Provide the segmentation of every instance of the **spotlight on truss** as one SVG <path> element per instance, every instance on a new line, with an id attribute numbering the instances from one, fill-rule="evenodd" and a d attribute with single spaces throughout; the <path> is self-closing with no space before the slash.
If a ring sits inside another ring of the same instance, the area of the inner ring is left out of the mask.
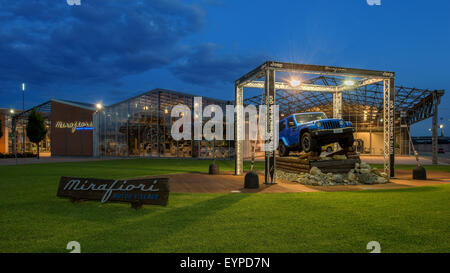
<path id="1" fill-rule="evenodd" d="M 301 84 L 300 80 L 296 79 L 293 79 L 289 81 L 289 83 L 292 87 L 296 87 L 300 85 Z"/>
<path id="2" fill-rule="evenodd" d="M 345 80 L 344 83 L 344 85 L 348 86 L 352 86 L 355 85 L 355 81 L 351 80 Z"/>

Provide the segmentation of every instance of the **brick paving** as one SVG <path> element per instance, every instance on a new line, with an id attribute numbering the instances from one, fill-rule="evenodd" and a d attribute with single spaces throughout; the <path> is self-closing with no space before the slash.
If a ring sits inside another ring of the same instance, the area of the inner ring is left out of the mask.
<path id="1" fill-rule="evenodd" d="M 356 191 L 376 189 L 394 189 L 443 184 L 449 183 L 450 179 L 450 173 L 435 171 L 427 171 L 428 180 L 411 180 L 412 172 L 405 170 L 397 170 L 395 179 L 391 179 L 391 183 L 371 185 L 354 185 L 332 186 L 316 186 L 304 185 L 294 182 L 278 180 L 276 185 L 265 185 L 263 175 L 259 175 L 260 189 L 244 189 L 244 176 L 236 176 L 231 172 L 226 172 L 219 175 L 209 175 L 205 173 L 193 173 L 166 175 L 161 175 L 157 177 L 168 177 L 170 185 L 171 192 L 188 193 L 256 193 L 270 193 L 293 192 L 308 192 L 331 191 Z"/>

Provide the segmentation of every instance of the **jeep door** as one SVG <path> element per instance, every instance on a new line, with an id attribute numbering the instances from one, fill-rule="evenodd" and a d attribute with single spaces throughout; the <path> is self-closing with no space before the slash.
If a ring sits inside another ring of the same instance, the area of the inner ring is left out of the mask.
<path id="1" fill-rule="evenodd" d="M 283 138 L 285 141 L 286 139 L 286 143 L 288 141 L 287 136 L 288 138 L 286 127 L 286 120 L 282 120 L 279 124 L 279 138 L 281 142 Z"/>
<path id="2" fill-rule="evenodd" d="M 287 128 L 288 126 L 287 132 L 288 146 L 291 146 L 297 144 L 298 140 L 298 138 L 296 132 L 296 124 L 293 117 L 292 116 L 287 119 Z"/>

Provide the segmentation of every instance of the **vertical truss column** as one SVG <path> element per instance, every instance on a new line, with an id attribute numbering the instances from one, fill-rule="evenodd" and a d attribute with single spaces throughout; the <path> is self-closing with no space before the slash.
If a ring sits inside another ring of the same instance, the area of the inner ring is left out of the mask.
<path id="1" fill-rule="evenodd" d="M 333 118 L 342 118 L 343 109 L 342 104 L 343 93 L 341 92 L 334 92 L 333 95 Z M 334 143 L 334 147 L 333 150 L 336 151 L 339 149 L 338 143 Z"/>
<path id="2" fill-rule="evenodd" d="M 333 95 L 333 118 L 342 118 L 343 107 L 342 106 L 342 99 L 343 95 L 342 92 L 334 92 Z"/>
<path id="3" fill-rule="evenodd" d="M 394 115 L 395 89 L 395 81 L 393 77 L 389 79 L 384 81 L 384 89 L 383 96 L 384 94 L 383 105 L 383 111 L 384 115 L 383 122 L 384 128 L 383 132 L 384 148 L 384 169 L 385 173 L 390 177 L 388 178 L 394 177 L 395 154 L 394 143 L 394 125 L 395 119 Z"/>
<path id="4" fill-rule="evenodd" d="M 275 147 L 268 148 L 268 144 L 276 142 L 273 141 L 274 133 L 274 124 L 273 109 L 275 102 L 275 71 L 272 69 L 267 69 L 266 71 L 264 91 L 265 93 L 266 117 L 266 132 L 267 136 L 265 142 L 266 146 L 265 157 L 265 184 L 275 184 L 274 176 L 275 172 Z"/>
<path id="5" fill-rule="evenodd" d="M 436 92 L 433 92 L 433 106 L 432 127 L 432 164 L 438 164 L 437 149 L 438 151 L 438 101 Z"/>
<path id="6" fill-rule="evenodd" d="M 237 86 L 236 84 L 235 89 L 235 119 L 234 126 L 235 154 L 235 175 L 242 175 L 243 171 L 243 140 L 239 138 L 243 135 L 243 130 L 244 120 L 242 120 L 243 114 L 243 87 Z"/>

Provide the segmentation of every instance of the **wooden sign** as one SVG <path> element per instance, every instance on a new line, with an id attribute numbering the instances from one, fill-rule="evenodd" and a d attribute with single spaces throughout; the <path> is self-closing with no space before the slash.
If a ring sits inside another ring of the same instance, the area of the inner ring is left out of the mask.
<path id="1" fill-rule="evenodd" d="M 167 204 L 170 190 L 169 189 L 168 178 L 153 178 L 122 180 L 110 180 L 90 178 L 67 177 L 63 176 L 60 179 L 57 197 L 68 197 L 73 202 L 84 200 L 97 200 L 103 203 L 110 202 L 126 202 L 131 203 L 133 208 L 138 208 L 145 204 L 166 206 Z"/>

